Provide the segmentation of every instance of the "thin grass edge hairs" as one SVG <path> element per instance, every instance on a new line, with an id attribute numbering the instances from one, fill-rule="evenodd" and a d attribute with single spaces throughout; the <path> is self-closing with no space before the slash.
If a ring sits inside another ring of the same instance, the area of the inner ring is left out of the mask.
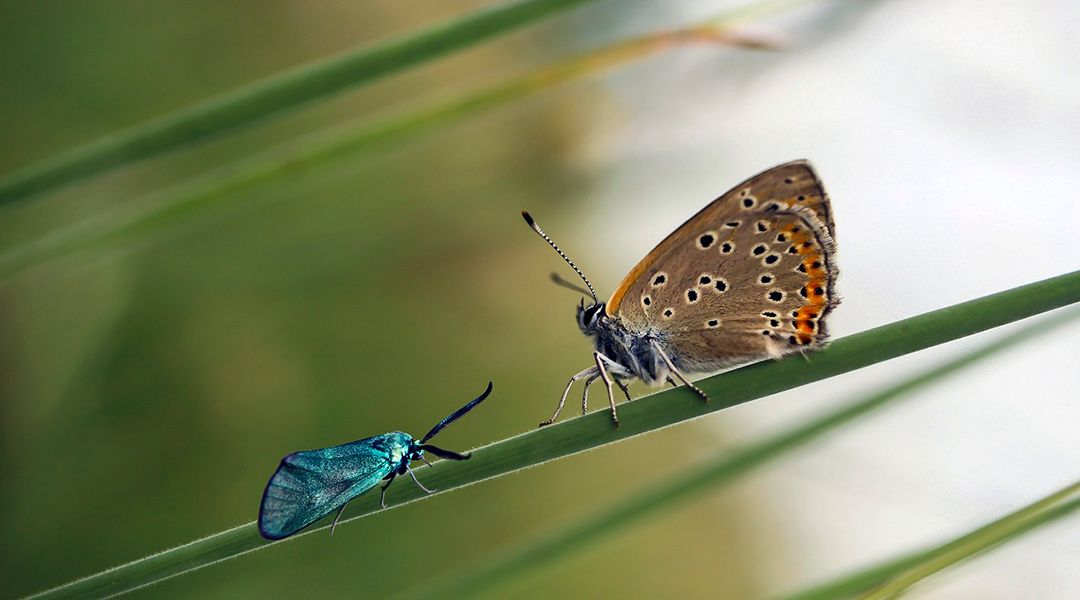
<path id="1" fill-rule="evenodd" d="M 589 306 L 582 300 L 577 309 L 577 326 L 594 341 L 593 364 L 570 378 L 551 418 L 539 424 L 543 427 L 557 420 L 573 384 L 583 378 L 582 413 L 587 413 L 588 387 L 598 378 L 605 382 L 613 424 L 619 424 L 613 390 L 613 383 L 631 400 L 625 381 L 638 379 L 652 386 L 682 382 L 707 402 L 709 396 L 689 380 L 688 375 L 713 372 L 747 362 L 822 348 L 828 340 L 825 318 L 840 302 L 834 287 L 838 275 L 833 217 L 830 202 L 813 167 L 805 160 L 796 160 L 769 169 L 744 181 L 707 205 L 664 239 L 627 274 L 606 303 L 600 301 L 589 279 L 538 225 L 528 212 L 521 212 L 527 224 L 560 255 L 585 283 L 585 290 L 552 274 L 555 282 L 591 298 Z"/>
<path id="2" fill-rule="evenodd" d="M 258 521 L 259 532 L 266 539 L 279 540 L 293 535 L 336 510 L 337 514 L 329 530 L 332 535 L 347 503 L 375 487 L 381 480 L 386 482 L 381 486 L 380 505 L 386 509 L 385 492 L 396 477 L 407 474 L 427 494 L 437 492 L 424 486 L 411 469 L 410 463 L 418 459 L 431 466 L 424 456 L 425 451 L 448 460 L 467 460 L 471 456 L 436 447 L 427 442 L 446 427 L 480 404 L 493 390 L 490 382 L 483 393 L 439 422 L 419 440 L 404 432 L 391 432 L 332 447 L 296 452 L 284 457 L 268 482 L 261 500 Z"/>

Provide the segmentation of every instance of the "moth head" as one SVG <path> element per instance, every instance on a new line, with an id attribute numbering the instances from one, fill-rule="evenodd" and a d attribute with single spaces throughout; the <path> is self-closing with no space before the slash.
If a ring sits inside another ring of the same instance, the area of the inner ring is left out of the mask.
<path id="1" fill-rule="evenodd" d="M 587 306 L 582 300 L 577 309 L 577 320 L 579 328 L 586 334 L 591 334 L 597 332 L 604 317 L 605 304 L 602 302 L 594 302 Z"/>
<path id="2" fill-rule="evenodd" d="M 410 444 L 406 454 L 406 458 L 408 462 L 419 460 L 423 457 L 424 451 L 423 445 L 414 439 Z"/>

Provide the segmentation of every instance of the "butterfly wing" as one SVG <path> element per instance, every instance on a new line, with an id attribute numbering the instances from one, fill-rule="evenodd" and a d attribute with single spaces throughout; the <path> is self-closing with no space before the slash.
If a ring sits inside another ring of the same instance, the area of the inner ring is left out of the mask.
<path id="1" fill-rule="evenodd" d="M 293 453 L 285 457 L 269 481 L 263 495 L 258 522 L 260 532 L 265 538 L 275 540 L 289 536 L 336 510 L 357 496 L 372 488 L 397 468 L 412 438 L 407 434 L 396 432 L 372 437 L 333 447 Z"/>
<path id="2" fill-rule="evenodd" d="M 691 372 L 707 371 L 764 356 L 779 356 L 799 348 L 820 346 L 826 340 L 824 318 L 838 302 L 833 286 L 837 275 L 831 206 L 819 179 L 807 161 L 796 161 L 772 168 L 743 182 L 705 207 L 660 243 L 628 274 L 607 303 L 607 311 L 633 332 L 654 331 L 680 369 Z"/>

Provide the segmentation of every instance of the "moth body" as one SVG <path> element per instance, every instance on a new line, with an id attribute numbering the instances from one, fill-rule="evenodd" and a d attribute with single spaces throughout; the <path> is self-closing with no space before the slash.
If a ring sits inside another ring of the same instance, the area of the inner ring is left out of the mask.
<path id="1" fill-rule="evenodd" d="M 332 532 L 348 502 L 375 487 L 382 481 L 380 503 L 385 508 L 385 491 L 396 477 L 408 474 L 424 492 L 434 493 L 418 481 L 410 466 L 413 461 L 424 460 L 425 451 L 449 460 L 466 460 L 469 456 L 440 448 L 426 443 L 439 431 L 466 413 L 486 398 L 492 389 L 490 382 L 484 393 L 438 423 L 420 441 L 403 432 L 390 432 L 331 447 L 292 453 L 283 458 L 264 490 L 257 523 L 261 536 L 271 540 L 278 540 L 292 535 L 335 511 L 337 515 L 331 527 Z"/>

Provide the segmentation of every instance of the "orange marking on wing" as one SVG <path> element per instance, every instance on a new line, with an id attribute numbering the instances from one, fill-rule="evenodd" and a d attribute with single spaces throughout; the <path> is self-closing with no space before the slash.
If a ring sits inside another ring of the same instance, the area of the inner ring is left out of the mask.
<path id="1" fill-rule="evenodd" d="M 640 276 L 648 269 L 652 266 L 656 259 L 655 252 L 649 252 L 651 253 L 641 260 L 624 278 L 609 298 L 605 307 L 605 314 L 610 317 L 616 315 L 620 305 L 627 291 Z"/>
<path id="2" fill-rule="evenodd" d="M 798 310 L 798 320 L 815 320 L 819 317 L 819 313 L 816 307 L 810 306 L 804 306 Z"/>
<path id="3" fill-rule="evenodd" d="M 809 278 L 814 279 L 822 279 L 826 277 L 827 273 L 824 268 L 824 262 L 820 253 L 816 253 L 806 255 L 802 263 L 804 271 Z"/>
<path id="4" fill-rule="evenodd" d="M 812 306 L 819 306 L 825 304 L 826 300 L 827 288 L 824 279 L 814 278 L 808 281 L 807 286 L 808 293 L 807 296 L 808 303 Z"/>

